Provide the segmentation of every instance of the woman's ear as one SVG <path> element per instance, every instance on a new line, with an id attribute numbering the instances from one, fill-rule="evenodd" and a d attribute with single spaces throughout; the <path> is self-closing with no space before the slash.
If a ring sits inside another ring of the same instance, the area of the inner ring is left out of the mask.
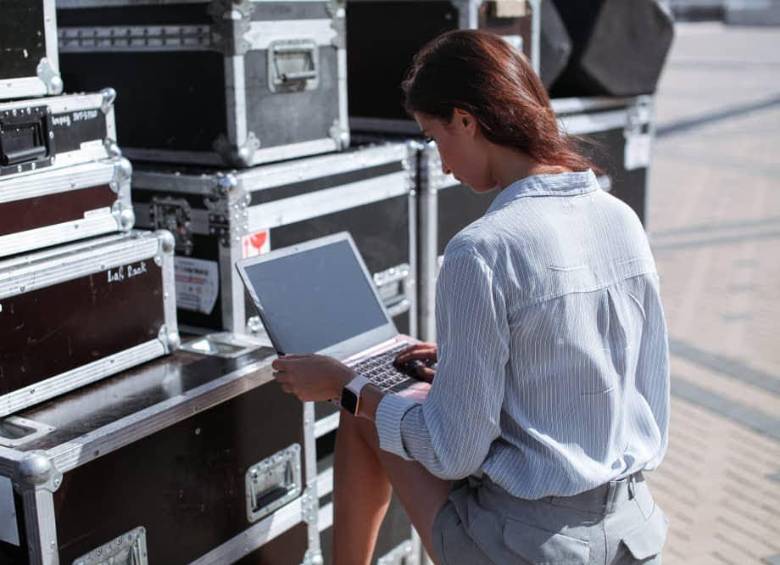
<path id="1" fill-rule="evenodd" d="M 454 118 L 460 127 L 464 129 L 466 133 L 473 135 L 477 132 L 477 122 L 474 116 L 469 112 L 458 108 L 454 108 Z"/>

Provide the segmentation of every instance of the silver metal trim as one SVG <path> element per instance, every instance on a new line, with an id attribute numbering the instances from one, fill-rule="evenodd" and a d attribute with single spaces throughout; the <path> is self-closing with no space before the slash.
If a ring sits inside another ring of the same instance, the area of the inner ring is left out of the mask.
<path id="1" fill-rule="evenodd" d="M 112 183 L 115 179 L 116 174 L 115 167 L 118 160 L 108 160 L 95 163 L 87 163 L 76 165 L 65 170 L 60 169 L 51 171 L 47 168 L 39 170 L 33 175 L 22 175 L 9 179 L 0 176 L 0 204 L 17 200 L 76 190 L 86 187 Z"/>
<path id="2" fill-rule="evenodd" d="M 319 497 L 322 497 L 333 492 L 333 482 L 334 470 L 332 466 L 325 469 L 317 475 L 317 493 Z"/>
<path id="3" fill-rule="evenodd" d="M 624 107 L 632 102 L 633 97 L 573 97 L 571 98 L 559 98 L 550 100 L 552 107 L 556 115 L 572 114 L 589 111 L 605 110 Z"/>
<path id="4" fill-rule="evenodd" d="M 329 137 L 319 139 L 266 148 L 258 148 L 252 156 L 249 166 L 252 166 L 274 161 L 279 161 L 337 150 L 336 142 Z M 216 151 L 208 152 L 165 150 L 123 147 L 123 151 L 129 158 L 144 161 L 168 163 L 172 162 L 197 165 L 210 165 L 225 166 L 224 160 Z"/>
<path id="5" fill-rule="evenodd" d="M 435 341 L 435 282 L 438 269 L 436 258 L 438 254 L 438 192 L 440 183 L 431 181 L 430 175 L 441 169 L 437 163 L 439 158 L 437 149 L 432 144 L 427 144 L 418 152 L 420 177 L 418 188 L 419 231 L 418 233 L 420 254 L 418 258 L 419 297 L 418 310 L 419 325 L 418 329 L 420 338 L 425 341 Z"/>
<path id="6" fill-rule="evenodd" d="M 314 402 L 305 402 L 303 414 L 304 449 L 304 464 L 306 479 L 306 489 L 302 498 L 302 520 L 307 523 L 308 535 L 308 550 L 306 554 L 306 560 L 312 563 L 321 563 L 320 543 L 318 525 L 318 512 L 319 500 L 317 486 L 316 440 L 314 435 L 315 417 Z"/>
<path id="7" fill-rule="evenodd" d="M 127 563 L 133 565 L 145 565 L 149 564 L 146 540 L 146 530 L 142 525 L 128 532 L 123 533 L 112 540 L 79 557 L 73 561 L 73 565 L 106 565 L 114 563 Z"/>
<path id="8" fill-rule="evenodd" d="M 55 565 L 59 563 L 56 522 L 52 492 L 43 488 L 24 488 L 21 493 L 28 550 L 29 565 Z"/>
<path id="9" fill-rule="evenodd" d="M 68 222 L 21 232 L 0 237 L 0 257 L 13 255 L 30 251 L 51 245 L 67 243 L 79 239 L 97 236 L 112 232 L 125 230 L 120 213 L 113 213 L 109 212 L 100 216 L 93 216 L 87 219 Z"/>
<path id="10" fill-rule="evenodd" d="M 217 379 L 113 422 L 48 450 L 47 454 L 59 470 L 66 472 L 172 425 L 192 415 L 207 410 L 216 405 L 273 380 L 270 357 L 250 364 Z"/>
<path id="11" fill-rule="evenodd" d="M 0 417 L 12 414 L 22 409 L 84 386 L 138 365 L 144 362 L 161 356 L 168 352 L 166 347 L 158 339 L 154 339 L 112 355 L 38 382 L 5 394 L 0 399 Z"/>
<path id="12" fill-rule="evenodd" d="M 111 236 L 95 240 L 91 240 L 23 256 L 14 257 L 0 262 L 0 299 L 49 286 L 112 268 L 121 265 L 155 257 L 159 246 L 158 236 L 147 232 L 133 232 L 126 236 Z"/>
<path id="13" fill-rule="evenodd" d="M 247 333 L 246 324 L 247 323 L 245 293 L 242 283 L 235 269 L 236 262 L 242 259 L 240 245 L 240 234 L 222 243 L 219 248 L 219 259 L 218 263 L 220 287 L 222 291 L 222 298 L 220 305 L 222 316 L 223 327 L 228 328 L 232 331 L 239 333 Z"/>
<path id="14" fill-rule="evenodd" d="M 380 145 L 357 149 L 346 153 L 340 153 L 310 157 L 290 162 L 269 164 L 262 167 L 231 173 L 246 192 L 253 192 L 282 185 L 322 178 L 327 176 L 361 170 L 403 160 L 408 155 L 405 143 L 388 143 Z M 163 172 L 144 170 L 135 170 L 133 176 L 133 190 L 161 190 L 189 194 L 212 194 L 215 189 L 215 175 L 196 175 L 174 172 Z"/>
<path id="15" fill-rule="evenodd" d="M 254 231 L 276 227 L 379 201 L 409 193 L 409 187 L 405 181 L 407 172 L 399 172 L 355 182 L 299 196 L 287 198 L 251 207 L 249 211 L 249 230 Z"/>
<path id="16" fill-rule="evenodd" d="M 337 429 L 340 421 L 340 412 L 334 412 L 334 413 L 316 421 L 314 424 L 314 437 L 319 438 Z"/>
<path id="17" fill-rule="evenodd" d="M 319 531 L 322 532 L 332 527 L 333 523 L 333 503 L 329 503 L 325 505 L 320 507 L 318 513 L 318 519 Z"/>
<path id="18" fill-rule="evenodd" d="M 301 522 L 302 508 L 302 498 L 298 498 L 232 538 L 226 542 L 193 561 L 189 565 L 221 565 L 237 561 L 251 552 L 276 538 Z"/>
<path id="19" fill-rule="evenodd" d="M 338 32 L 332 25 L 332 19 L 308 19 L 304 20 L 288 20 L 252 21 L 249 29 L 244 38 L 251 44 L 253 49 L 258 50 L 268 49 L 273 43 L 293 39 L 304 39 L 313 41 L 317 46 L 331 46 L 334 39 L 338 37 Z"/>
<path id="20" fill-rule="evenodd" d="M 541 57 L 541 2 L 545 0 L 527 0 L 531 5 L 532 12 L 531 17 L 532 26 L 531 35 L 531 61 L 534 71 L 538 74 L 540 73 Z"/>

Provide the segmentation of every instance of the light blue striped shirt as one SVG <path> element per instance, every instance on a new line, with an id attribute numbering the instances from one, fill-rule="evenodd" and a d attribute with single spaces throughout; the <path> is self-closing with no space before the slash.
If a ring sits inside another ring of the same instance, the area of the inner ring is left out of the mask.
<path id="1" fill-rule="evenodd" d="M 437 284 L 436 311 L 439 357 L 437 373 L 426 401 L 421 404 L 392 394 L 383 397 L 375 420 L 382 449 L 418 461 L 436 476 L 452 480 L 483 473 L 514 496 L 530 499 L 573 495 L 640 470 L 655 468 L 663 457 L 668 443 L 669 377 L 667 334 L 654 261 L 641 222 L 627 205 L 600 189 L 591 171 L 527 177 L 501 191 L 486 214 L 457 234 L 447 246 Z"/>

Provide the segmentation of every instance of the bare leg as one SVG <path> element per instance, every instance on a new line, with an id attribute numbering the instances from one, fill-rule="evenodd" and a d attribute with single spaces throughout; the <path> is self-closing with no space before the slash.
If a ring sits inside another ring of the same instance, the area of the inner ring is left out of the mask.
<path id="1" fill-rule="evenodd" d="M 367 565 L 371 560 L 379 529 L 390 502 L 391 492 L 390 482 L 375 451 L 363 439 L 357 432 L 356 427 L 347 422 L 355 418 L 342 410 L 341 421 L 336 440 L 334 470 L 333 564 L 341 565 Z"/>
<path id="2" fill-rule="evenodd" d="M 436 515 L 446 501 L 452 483 L 434 476 L 418 463 L 406 460 L 381 450 L 373 423 L 350 415 L 342 411 L 336 447 L 334 478 L 334 562 L 340 565 L 364 565 L 370 561 L 379 528 L 389 501 L 389 488 L 382 486 L 391 484 L 420 536 L 427 551 L 431 555 L 432 526 Z"/>

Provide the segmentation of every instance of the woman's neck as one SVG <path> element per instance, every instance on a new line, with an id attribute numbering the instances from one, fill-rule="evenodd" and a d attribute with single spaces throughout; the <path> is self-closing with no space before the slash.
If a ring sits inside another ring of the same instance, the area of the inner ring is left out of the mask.
<path id="1" fill-rule="evenodd" d="M 502 189 L 524 178 L 534 175 L 570 172 L 566 167 L 542 164 L 534 160 L 526 154 L 503 146 L 492 144 L 489 160 L 493 178 L 496 186 Z"/>

